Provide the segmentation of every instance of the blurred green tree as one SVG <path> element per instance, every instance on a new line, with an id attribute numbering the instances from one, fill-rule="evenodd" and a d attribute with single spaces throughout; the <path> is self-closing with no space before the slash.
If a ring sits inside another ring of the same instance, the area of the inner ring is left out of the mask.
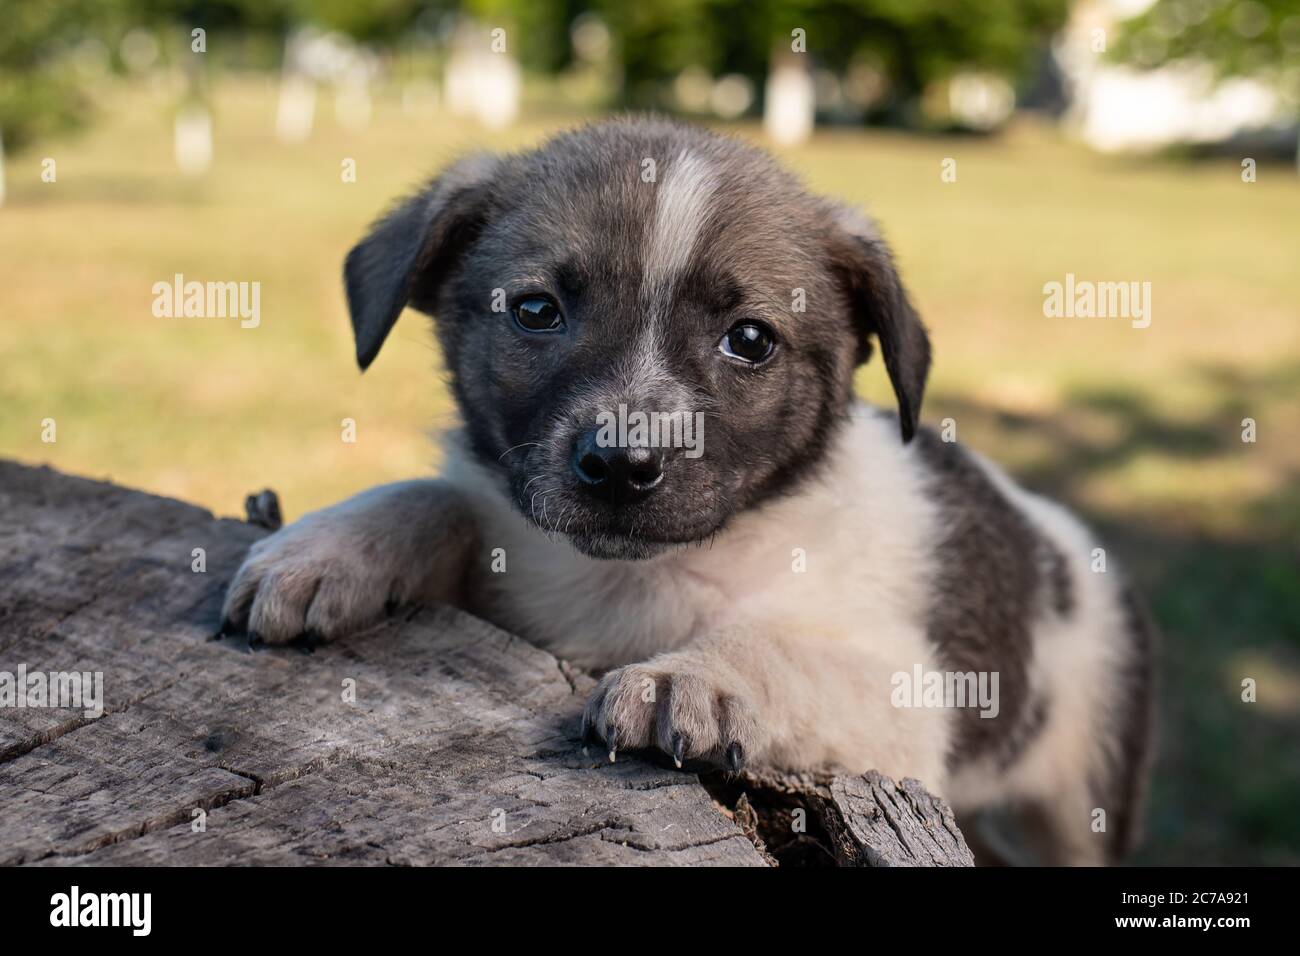
<path id="1" fill-rule="evenodd" d="M 437 12 L 453 9 L 458 5 L 452 0 L 376 0 L 283 0 L 295 20 L 342 32 L 361 42 L 379 45 L 387 45 L 399 39 L 414 27 L 418 20 L 429 11 Z"/>
<path id="2" fill-rule="evenodd" d="M 321 0 L 25 0 L 18 2 L 8 1 L 0 12 L 0 139 L 7 150 L 17 151 L 34 140 L 79 126 L 89 118 L 93 108 L 91 92 L 104 71 L 118 65 L 118 44 L 128 31 L 141 27 L 160 32 L 171 31 L 188 35 L 192 28 L 201 27 L 211 34 L 225 33 L 232 35 L 281 34 L 300 14 L 300 6 Z"/>
<path id="3" fill-rule="evenodd" d="M 513 38 L 508 50 L 528 69 L 550 74 L 572 63 L 569 33 L 572 22 L 590 6 L 582 0 L 463 0 L 454 5 L 460 12 L 489 26 L 506 25 L 511 26 Z"/>
<path id="4" fill-rule="evenodd" d="M 964 68 L 998 73 L 1013 83 L 1025 81 L 1039 65 L 1052 36 L 1068 18 L 1068 0 L 984 0 L 978 3 L 959 3 L 948 0 L 662 0 L 652 3 L 627 3 L 622 0 L 591 0 L 590 7 L 603 16 L 613 32 L 625 75 L 624 101 L 633 106 L 656 106 L 655 93 L 687 66 L 699 66 L 714 74 L 739 72 L 761 86 L 773 48 L 790 46 L 794 29 L 805 30 L 806 50 L 820 66 L 839 72 L 858 61 L 867 61 L 883 74 L 885 89 L 882 110 L 898 114 L 916 100 L 930 83 L 946 79 Z"/>
<path id="5" fill-rule="evenodd" d="M 1178 60 L 1193 58 L 1212 64 L 1222 76 L 1258 76 L 1283 81 L 1300 82 L 1300 0 L 1157 0 L 1144 14 L 1125 22 L 1113 52 L 1117 58 L 1141 67 L 1154 67 Z"/>
<path id="6" fill-rule="evenodd" d="M 0 136 L 7 150 L 18 150 L 36 138 L 73 127 L 85 118 L 91 106 L 85 91 L 85 60 L 94 52 L 83 45 L 94 40 L 99 29 L 121 12 L 111 0 L 51 0 L 43 3 L 6 3 L 0 21 Z"/>

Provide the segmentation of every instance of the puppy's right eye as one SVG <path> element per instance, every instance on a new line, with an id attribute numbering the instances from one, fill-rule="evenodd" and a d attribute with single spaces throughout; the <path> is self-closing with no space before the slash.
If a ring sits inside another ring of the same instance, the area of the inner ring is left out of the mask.
<path id="1" fill-rule="evenodd" d="M 514 317 L 516 322 L 523 330 L 536 333 L 557 332 L 565 330 L 565 323 L 557 304 L 549 296 L 535 295 L 521 300 L 514 307 Z"/>

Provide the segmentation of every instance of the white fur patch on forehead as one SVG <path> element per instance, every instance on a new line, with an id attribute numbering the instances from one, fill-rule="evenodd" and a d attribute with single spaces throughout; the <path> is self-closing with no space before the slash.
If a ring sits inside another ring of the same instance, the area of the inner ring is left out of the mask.
<path id="1" fill-rule="evenodd" d="M 685 269 L 692 257 L 700 232 L 709 212 L 711 198 L 720 184 L 717 172 L 708 160 L 684 149 L 666 168 L 658 184 L 654 217 L 648 228 L 643 249 L 643 277 L 649 302 L 653 303 L 669 294 L 676 276 Z"/>

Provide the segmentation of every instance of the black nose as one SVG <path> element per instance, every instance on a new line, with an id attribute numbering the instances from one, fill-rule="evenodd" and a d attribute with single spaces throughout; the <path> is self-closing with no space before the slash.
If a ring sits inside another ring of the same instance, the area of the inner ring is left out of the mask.
<path id="1" fill-rule="evenodd" d="M 630 503 L 644 498 L 663 481 L 664 456 L 660 448 L 637 446 L 632 447 L 602 446 L 597 441 L 597 430 L 592 430 L 580 435 L 575 442 L 572 464 L 573 471 L 585 489 L 594 496 L 613 503 Z"/>

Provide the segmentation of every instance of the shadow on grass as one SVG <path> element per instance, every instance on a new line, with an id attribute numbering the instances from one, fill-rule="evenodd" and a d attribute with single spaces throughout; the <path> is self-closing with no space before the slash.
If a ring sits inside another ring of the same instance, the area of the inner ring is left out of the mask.
<path id="1" fill-rule="evenodd" d="M 1160 417 L 1138 389 L 1079 390 L 1060 410 L 1041 414 L 1015 414 L 941 395 L 932 406 L 961 423 L 964 440 L 998 458 L 999 445 L 1035 448 L 1030 465 L 1010 468 L 1026 486 L 1075 506 L 1117 554 L 1150 604 L 1163 632 L 1160 672 L 1160 746 L 1153 784 L 1147 841 L 1136 862 L 1193 864 L 1300 863 L 1300 584 L 1300 476 L 1285 467 L 1281 490 L 1235 501 L 1229 533 L 1208 502 L 1143 520 L 1081 504 L 1084 488 L 1127 480 L 1120 474 L 1139 456 L 1173 461 L 1182 467 L 1235 461 L 1243 469 L 1265 465 L 1265 457 L 1242 463 L 1241 418 L 1270 422 L 1270 411 L 1291 408 L 1300 389 L 1300 363 L 1285 363 L 1248 378 L 1229 368 L 1209 367 L 1197 371 L 1214 402 L 1211 412 L 1193 421 Z M 1256 680 L 1258 703 L 1242 702 L 1242 680 Z M 1100 430 L 1071 426 L 1082 418 L 1107 424 Z M 1274 448 L 1292 437 L 1273 434 Z M 1250 454 L 1270 454 L 1261 443 Z"/>

